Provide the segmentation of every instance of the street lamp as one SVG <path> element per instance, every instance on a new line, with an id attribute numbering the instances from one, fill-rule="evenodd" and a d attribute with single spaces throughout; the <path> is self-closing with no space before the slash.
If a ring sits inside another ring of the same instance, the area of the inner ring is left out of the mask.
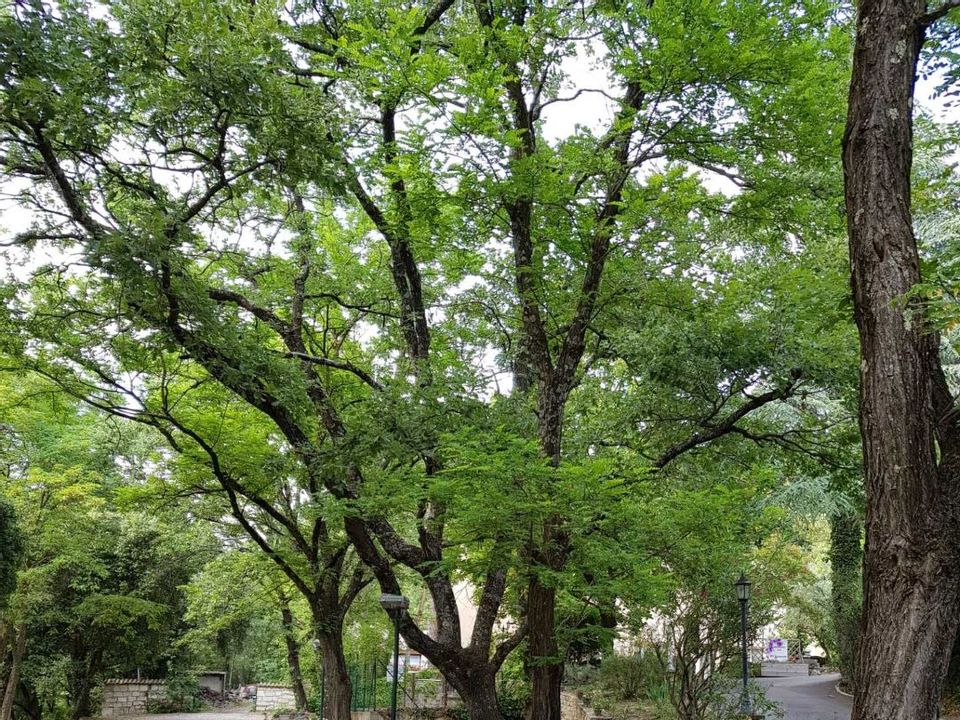
<path id="1" fill-rule="evenodd" d="M 397 720 L 397 694 L 399 679 L 399 632 L 400 621 L 403 611 L 409 607 L 409 600 L 402 595 L 385 593 L 380 596 L 380 603 L 383 608 L 393 620 L 394 626 L 393 678 L 393 685 L 391 693 L 391 720 Z"/>
<path id="2" fill-rule="evenodd" d="M 748 676 L 749 672 L 747 650 L 747 607 L 751 593 L 751 584 L 742 572 L 740 577 L 734 585 L 740 606 L 741 622 L 741 644 L 742 678 L 743 683 L 740 710 L 742 716 L 749 716 L 751 712 L 748 690 Z"/>

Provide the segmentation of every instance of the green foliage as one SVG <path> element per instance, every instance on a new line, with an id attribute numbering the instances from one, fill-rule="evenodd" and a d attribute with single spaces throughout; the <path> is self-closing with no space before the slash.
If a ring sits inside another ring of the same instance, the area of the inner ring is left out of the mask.
<path id="1" fill-rule="evenodd" d="M 119 437 L 105 431 L 104 420 L 66 399 L 45 382 L 28 376 L 16 387 L 7 386 L 2 421 L 8 443 L 3 455 L 9 473 L 0 481 L 0 493 L 19 515 L 24 541 L 17 586 L 0 618 L 26 630 L 28 654 L 21 680 L 39 702 L 73 717 L 93 713 L 93 689 L 105 677 L 135 673 L 139 669 L 149 676 L 163 674 L 167 661 L 176 656 L 171 646 L 182 624 L 183 596 L 179 588 L 216 547 L 208 531 L 169 513 L 149 515 L 118 503 L 116 488 L 135 481 L 140 469 L 132 470 L 124 451 L 136 452 L 137 443 L 114 445 Z M 68 708 L 59 706 L 65 696 Z"/>
<path id="2" fill-rule="evenodd" d="M 165 699 L 152 699 L 147 702 L 147 712 L 152 714 L 186 712 L 197 712 L 201 710 L 203 705 L 198 682 L 195 675 L 178 667 L 174 666 L 169 668 L 165 682 L 166 694 Z"/>
<path id="3" fill-rule="evenodd" d="M 858 644 L 862 602 L 862 566 L 863 552 L 862 543 L 863 523 L 858 513 L 849 512 L 834 516 L 831 520 L 831 539 L 830 558 L 832 569 L 832 590 L 831 594 L 833 627 L 837 650 L 837 663 L 847 687 L 851 688 L 856 668 L 856 650 Z"/>
<path id="4" fill-rule="evenodd" d="M 618 700 L 634 700 L 646 697 L 649 691 L 662 683 L 663 679 L 661 666 L 652 653 L 641 656 L 624 656 L 614 655 L 605 659 L 600 665 L 598 679 L 601 688 L 611 694 Z"/>
<path id="5" fill-rule="evenodd" d="M 0 608 L 6 605 L 7 600 L 16 587 L 16 574 L 23 550 L 24 543 L 14 509 L 7 501 L 0 499 Z"/>
<path id="6" fill-rule="evenodd" d="M 805 574 L 795 525 L 838 505 L 824 467 L 855 465 L 856 341 L 849 316 L 838 157 L 849 47 L 847 9 L 825 1 L 598 3 L 588 11 L 569 3 L 531 3 L 484 21 L 481 5 L 455 3 L 428 24 L 423 5 L 112 0 L 102 4 L 18 5 L 0 19 L 1 162 L 31 213 L 29 230 L 11 239 L 10 259 L 24 268 L 3 284 L 2 347 L 13 359 L 107 414 L 142 424 L 144 435 L 122 431 L 123 458 L 105 448 L 106 416 L 74 407 L 18 413 L 28 444 L 9 490 L 36 535 L 21 590 L 42 608 L 43 638 L 80 627 L 102 630 L 113 671 L 154 655 L 228 660 L 241 676 L 275 680 L 286 674 L 273 594 L 293 595 L 299 643 L 328 623 L 342 624 L 348 653 L 364 663 L 383 655 L 388 633 L 374 590 L 359 594 L 350 615 L 316 607 L 320 597 L 346 597 L 356 557 L 345 552 L 344 521 L 360 519 L 387 556 L 380 567 L 422 607 L 440 587 L 482 589 L 492 576 L 506 585 L 495 616 L 521 617 L 530 579 L 557 590 L 557 658 L 594 657 L 609 648 L 618 621 L 640 633 L 651 611 L 717 628 L 719 640 L 705 652 L 720 665 L 729 653 L 731 573 L 749 566 L 763 615 Z M 534 389 L 522 391 L 531 313 L 542 318 L 545 352 L 536 383 L 566 373 L 559 467 L 544 460 Z M 216 521 L 219 541 L 245 549 L 213 559 L 193 520 Z M 541 539 L 547 525 L 561 528 L 563 562 L 542 562 L 556 548 Z M 571 368 L 558 368 L 578 324 L 588 328 Z M 65 520 L 31 514 L 41 487 Z M 609 98 L 599 123 L 589 119 L 579 100 Z M 599 69 L 595 88 L 570 70 L 588 61 Z M 135 513 L 171 505 L 192 522 Z M 517 252 L 520 217 L 526 216 L 530 258 Z M 420 355 L 409 338 L 422 310 Z"/>

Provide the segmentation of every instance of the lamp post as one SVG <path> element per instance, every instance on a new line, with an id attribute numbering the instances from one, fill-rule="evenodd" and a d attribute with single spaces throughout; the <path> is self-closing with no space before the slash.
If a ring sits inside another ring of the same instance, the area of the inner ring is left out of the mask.
<path id="1" fill-rule="evenodd" d="M 740 605 L 741 627 L 742 691 L 740 709 L 741 715 L 748 717 L 751 713 L 750 701 L 748 691 L 748 680 L 749 672 L 747 650 L 747 607 L 751 592 L 751 584 L 742 572 L 740 577 L 735 584 L 736 594 Z"/>
<path id="2" fill-rule="evenodd" d="M 409 606 L 409 600 L 401 595 L 384 593 L 380 597 L 380 604 L 392 619 L 394 624 L 393 678 L 393 684 L 391 692 L 391 720 L 397 720 L 397 703 L 399 676 L 399 629 L 402 612 Z"/>

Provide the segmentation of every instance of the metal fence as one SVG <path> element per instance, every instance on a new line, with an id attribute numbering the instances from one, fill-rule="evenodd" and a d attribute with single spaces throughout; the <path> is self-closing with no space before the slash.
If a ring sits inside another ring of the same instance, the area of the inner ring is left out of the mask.
<path id="1" fill-rule="evenodd" d="M 373 662 L 363 665 L 353 665 L 347 669 L 352 687 L 351 710 L 375 710 L 389 707 L 393 683 L 388 673 L 386 662 Z M 398 707 L 414 709 L 445 708 L 455 701 L 455 697 L 449 689 L 446 682 L 433 671 L 407 671 L 400 674 L 398 690 Z"/>

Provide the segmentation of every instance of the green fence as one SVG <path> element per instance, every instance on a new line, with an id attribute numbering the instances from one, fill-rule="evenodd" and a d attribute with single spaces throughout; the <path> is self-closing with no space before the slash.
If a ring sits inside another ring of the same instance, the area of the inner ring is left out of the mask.
<path id="1" fill-rule="evenodd" d="M 419 709 L 446 707 L 447 701 L 447 686 L 436 669 L 410 670 L 403 672 L 402 667 L 398 690 L 398 703 L 399 707 Z M 376 662 L 362 668 L 357 668 L 351 679 L 353 683 L 353 709 L 373 709 L 389 707 L 390 699 L 393 683 L 388 678 L 387 665 L 381 662 Z"/>
<path id="2" fill-rule="evenodd" d="M 388 679 L 387 665 L 383 662 L 373 662 L 365 664 L 357 664 L 347 667 L 352 689 L 351 710 L 372 710 L 390 707 L 393 682 Z M 445 701 L 445 685 L 436 671 L 404 672 L 402 668 L 398 690 L 398 706 L 406 708 L 432 708 L 441 707 Z M 323 698 L 318 698 L 317 711 Z"/>
<path id="3" fill-rule="evenodd" d="M 364 666 L 355 665 L 350 667 L 348 671 L 352 687 L 351 710 L 368 710 L 389 707 L 392 682 L 388 680 L 385 666 L 381 663 L 373 662 Z M 403 686 L 403 678 L 401 678 L 401 685 L 398 691 L 398 697 Z"/>

